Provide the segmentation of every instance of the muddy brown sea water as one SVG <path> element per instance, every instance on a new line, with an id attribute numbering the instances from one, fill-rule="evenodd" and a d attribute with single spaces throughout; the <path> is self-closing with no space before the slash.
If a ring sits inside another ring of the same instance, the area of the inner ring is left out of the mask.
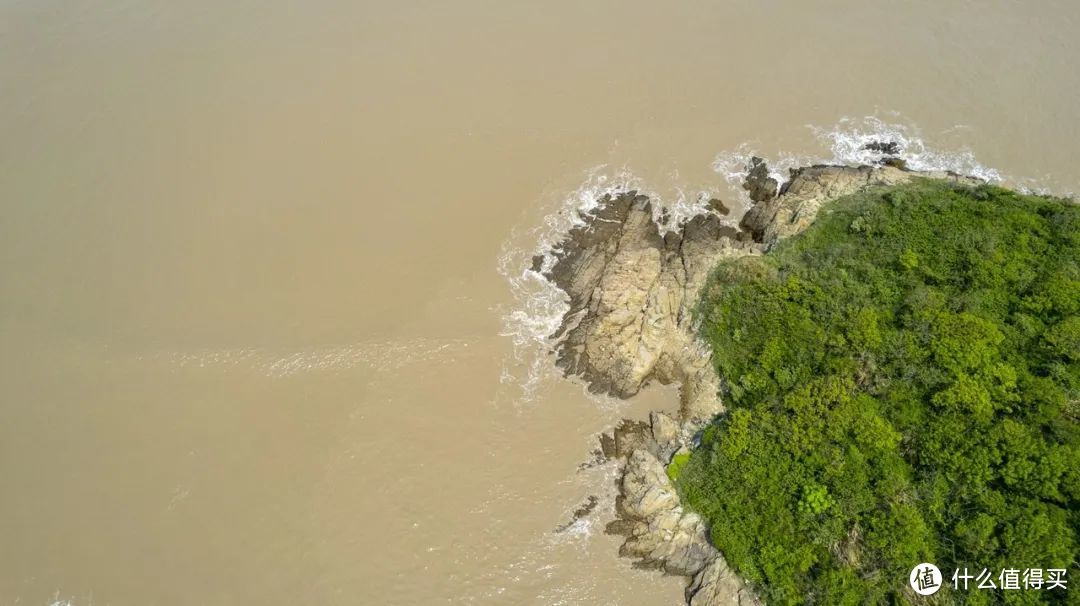
<path id="1" fill-rule="evenodd" d="M 682 580 L 632 568 L 600 530 L 610 513 L 612 469 L 585 468 L 597 434 L 621 416 L 675 406 L 671 390 L 651 389 L 629 404 L 596 398 L 555 374 L 538 338 L 549 327 L 558 302 L 523 269 L 558 234 L 577 198 L 624 185 L 642 186 L 676 207 L 704 190 L 738 201 L 723 177 L 748 150 L 793 161 L 850 159 L 852 144 L 880 129 L 905 138 L 917 161 L 999 173 L 1007 182 L 1062 193 L 1080 190 L 1080 36 L 1080 5 L 1072 1 L 830 2 L 443 2 L 0 0 L 0 604 L 221 605 L 274 604 L 593 604 L 638 606 L 680 603 Z M 590 494 L 602 497 L 599 508 L 563 532 L 554 532 Z"/>

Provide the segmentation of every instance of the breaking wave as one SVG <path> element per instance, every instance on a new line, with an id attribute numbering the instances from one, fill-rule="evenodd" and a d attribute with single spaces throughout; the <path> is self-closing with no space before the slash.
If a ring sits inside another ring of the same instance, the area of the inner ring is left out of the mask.
<path id="1" fill-rule="evenodd" d="M 854 119 L 845 117 L 830 129 L 807 125 L 820 141 L 828 146 L 833 156 L 825 162 L 840 164 L 876 164 L 889 155 L 902 158 L 910 169 L 918 171 L 947 171 L 977 178 L 989 183 L 999 183 L 1005 181 L 998 170 L 986 166 L 976 160 L 975 155 L 969 148 L 951 149 L 938 149 L 925 141 L 916 125 L 900 123 L 889 123 L 875 116 Z M 880 142 L 894 143 L 897 149 L 896 153 L 887 153 L 874 148 L 871 144 Z"/>
<path id="2" fill-rule="evenodd" d="M 554 210 L 545 215 L 540 223 L 523 234 L 514 233 L 504 242 L 498 261 L 498 270 L 509 283 L 514 302 L 513 308 L 504 315 L 502 335 L 510 337 L 513 343 L 512 359 L 504 362 L 500 380 L 502 384 L 520 386 L 522 400 L 530 401 L 544 380 L 553 376 L 554 369 L 547 355 L 550 349 L 550 338 L 559 328 L 564 314 L 569 308 L 568 296 L 540 274 L 553 266 L 558 245 L 573 228 L 584 224 L 583 215 L 596 208 L 604 197 L 619 195 L 641 187 L 640 181 L 627 169 L 608 171 L 605 164 L 588 171 L 581 185 L 565 196 Z M 535 257 L 540 260 L 540 271 L 533 271 Z"/>
<path id="3" fill-rule="evenodd" d="M 814 136 L 819 148 L 811 152 L 778 149 L 762 150 L 748 143 L 718 154 L 712 164 L 713 169 L 732 189 L 743 207 L 749 206 L 749 199 L 740 186 L 747 174 L 747 161 L 752 155 L 767 159 L 771 176 L 781 183 L 786 182 L 792 169 L 817 164 L 868 165 L 880 164 L 885 158 L 901 158 L 908 168 L 917 171 L 951 172 L 977 178 L 988 183 L 1003 183 L 1010 182 L 1019 186 L 1019 181 L 1007 179 L 996 169 L 987 166 L 978 161 L 973 151 L 966 147 L 955 148 L 940 147 L 926 140 L 917 126 L 898 118 L 894 123 L 875 116 L 859 118 L 844 117 L 830 127 L 811 125 L 805 126 Z M 889 144 L 892 149 L 883 149 L 881 144 Z"/>

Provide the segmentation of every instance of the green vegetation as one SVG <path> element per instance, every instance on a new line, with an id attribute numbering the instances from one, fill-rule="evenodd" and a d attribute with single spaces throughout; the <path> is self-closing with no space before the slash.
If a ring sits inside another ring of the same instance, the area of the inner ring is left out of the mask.
<path id="1" fill-rule="evenodd" d="M 1080 533 L 1080 280 L 1080 206 L 988 186 L 974 187 L 927 180 L 857 195 L 832 203 L 805 233 L 780 244 L 770 255 L 726 262 L 717 269 L 701 301 L 702 332 L 712 347 L 730 412 L 705 430 L 700 445 L 676 477 L 685 500 L 710 522 L 712 539 L 741 574 L 756 585 L 769 604 L 988 603 L 1080 603 L 1080 578 L 1074 578 Z M 1008 568 L 1069 568 L 1070 591 L 1000 591 L 951 589 L 952 571 L 959 566 L 974 574 Z M 943 572 L 946 587 L 931 598 L 919 598 L 907 586 L 907 574 L 919 562 L 935 562 Z"/>
<path id="2" fill-rule="evenodd" d="M 673 456 L 671 461 L 666 468 L 666 473 L 672 482 L 676 482 L 681 474 L 682 470 L 690 460 L 691 454 L 686 452 L 676 454 Z"/>

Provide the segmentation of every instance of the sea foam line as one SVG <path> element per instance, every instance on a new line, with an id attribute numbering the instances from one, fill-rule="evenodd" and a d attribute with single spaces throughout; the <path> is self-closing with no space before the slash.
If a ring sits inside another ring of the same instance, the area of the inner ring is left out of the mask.
<path id="1" fill-rule="evenodd" d="M 825 163 L 840 164 L 876 164 L 889 154 L 867 148 L 868 144 L 876 142 L 891 142 L 897 144 L 899 151 L 896 155 L 904 160 L 908 168 L 918 171 L 947 171 L 977 178 L 989 183 L 1000 183 L 1005 180 L 998 170 L 985 166 L 977 160 L 972 150 L 966 147 L 951 150 L 935 148 L 925 141 L 916 125 L 886 122 L 875 115 L 861 118 L 843 118 L 831 128 L 823 128 L 811 125 L 806 125 L 833 154 Z"/>
<path id="2" fill-rule="evenodd" d="M 340 372 L 359 368 L 383 372 L 393 371 L 420 362 L 429 362 L 446 357 L 447 353 L 463 351 L 470 344 L 467 340 L 422 339 L 395 339 L 290 351 L 258 347 L 193 350 L 185 351 L 156 351 L 135 355 L 135 360 L 163 364 L 178 369 L 225 370 L 235 368 L 247 369 L 271 378 L 282 378 L 312 372 Z"/>
<path id="3" fill-rule="evenodd" d="M 640 188 L 642 183 L 627 169 L 609 171 L 605 164 L 589 170 L 579 186 L 561 199 L 559 204 L 544 216 L 540 223 L 523 234 L 514 233 L 503 243 L 497 266 L 498 271 L 508 282 L 514 302 L 511 310 L 503 316 L 503 328 L 500 334 L 511 338 L 513 345 L 512 358 L 504 363 L 500 379 L 502 383 L 520 386 L 522 401 L 531 401 L 542 383 L 556 374 L 548 356 L 551 346 L 549 339 L 561 325 L 563 316 L 569 309 L 568 295 L 540 274 L 553 268 L 559 244 L 573 228 L 584 225 L 584 215 L 597 208 L 604 197 L 615 196 Z M 541 256 L 540 272 L 532 270 L 534 256 Z"/>

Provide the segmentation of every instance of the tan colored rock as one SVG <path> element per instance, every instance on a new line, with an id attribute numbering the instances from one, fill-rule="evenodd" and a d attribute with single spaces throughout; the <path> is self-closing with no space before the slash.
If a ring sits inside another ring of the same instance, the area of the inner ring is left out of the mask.
<path id="1" fill-rule="evenodd" d="M 628 457 L 635 450 L 641 448 L 656 450 L 650 438 L 650 426 L 643 422 L 624 419 L 616 425 L 612 433 L 615 457 L 620 458 Z"/>
<path id="2" fill-rule="evenodd" d="M 638 449 L 633 452 L 628 459 L 621 483 L 623 500 L 622 505 L 623 512 L 629 517 L 648 520 L 663 512 L 668 511 L 678 506 L 679 500 L 676 492 L 667 476 L 664 466 L 650 453 L 644 449 Z"/>
<path id="3" fill-rule="evenodd" d="M 677 441 L 680 437 L 681 429 L 677 421 L 665 413 L 655 411 L 650 414 L 650 425 L 652 438 L 660 445 L 668 445 Z"/>
<path id="4" fill-rule="evenodd" d="M 558 363 L 568 374 L 582 375 L 592 390 L 625 398 L 636 394 L 647 381 L 682 384 L 682 416 L 707 420 L 721 410 L 707 352 L 695 340 L 690 310 L 713 265 L 722 257 L 749 253 L 746 243 L 738 242 L 738 231 L 713 212 L 701 215 L 687 222 L 679 231 L 662 236 L 658 225 L 654 222 L 651 205 L 646 197 L 632 193 L 606 200 L 596 212 L 586 217 L 585 225 L 571 231 L 547 277 L 570 295 L 570 310 L 556 336 L 562 338 L 558 351 Z"/>
<path id="5" fill-rule="evenodd" d="M 759 606 L 762 602 L 742 581 L 730 568 L 723 558 L 717 558 L 711 562 L 694 577 L 693 581 L 686 591 L 686 599 L 689 606 Z"/>
<path id="6" fill-rule="evenodd" d="M 648 449 L 637 449 L 627 459 L 621 484 L 622 493 L 618 509 L 623 518 L 617 523 L 608 524 L 609 531 L 628 537 L 620 549 L 620 555 L 640 559 L 639 566 L 651 568 L 660 568 L 671 574 L 693 577 L 722 557 L 710 543 L 704 521 L 695 513 L 684 510 L 661 462 Z M 735 590 L 740 591 L 746 588 L 735 578 Z M 731 585 L 726 581 L 716 589 L 730 589 Z"/>

